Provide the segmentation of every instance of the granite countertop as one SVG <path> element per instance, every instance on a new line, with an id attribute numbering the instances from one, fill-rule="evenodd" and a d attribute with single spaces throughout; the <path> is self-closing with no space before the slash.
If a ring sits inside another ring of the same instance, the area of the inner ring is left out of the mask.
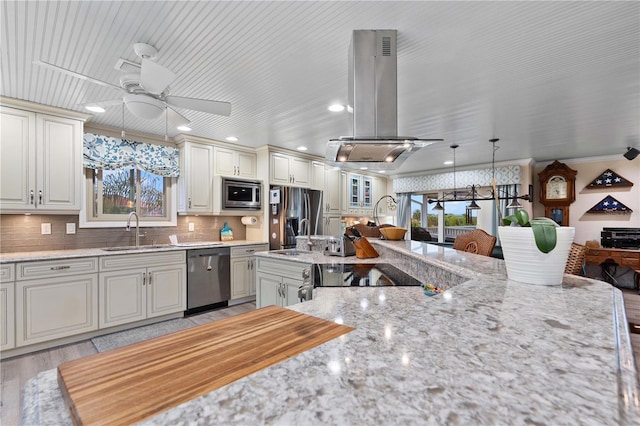
<path id="1" fill-rule="evenodd" d="M 313 300 L 288 307 L 293 310 L 353 326 L 356 330 L 154 417 L 142 424 L 471 424 L 595 424 L 637 424 L 639 420 L 637 379 L 620 291 L 606 283 L 567 275 L 562 286 L 536 286 L 506 280 L 503 261 L 418 242 L 374 241 L 381 256 L 373 261 L 388 261 L 396 265 L 415 264 L 415 269 L 428 270 L 447 265 L 446 271 L 464 279 L 436 297 L 426 297 L 419 287 L 316 288 Z M 25 423 L 69 424 L 55 379 L 55 369 L 41 373 L 25 388 Z M 312 253 L 301 256 L 286 256 L 286 260 L 329 263 L 336 259 L 351 263 L 362 261 L 355 258 L 333 258 Z M 264 253 L 257 256 L 284 257 L 276 254 Z"/>
<path id="2" fill-rule="evenodd" d="M 60 260 L 88 257 L 120 255 L 127 254 L 136 254 L 184 250 L 217 247 L 226 247 L 259 244 L 265 244 L 268 242 L 262 241 L 234 240 L 230 241 L 191 242 L 175 245 L 166 244 L 152 245 L 142 245 L 138 248 L 132 247 L 131 249 L 110 251 L 103 248 L 93 248 L 62 250 L 39 251 L 27 252 L 5 253 L 0 253 L 0 264 L 9 263 L 31 261 Z"/>

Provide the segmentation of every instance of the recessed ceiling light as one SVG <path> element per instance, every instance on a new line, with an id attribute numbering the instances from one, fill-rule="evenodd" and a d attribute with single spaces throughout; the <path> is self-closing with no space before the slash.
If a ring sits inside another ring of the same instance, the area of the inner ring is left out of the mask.
<path id="1" fill-rule="evenodd" d="M 192 129 L 190 127 L 183 125 L 179 126 L 176 128 L 181 131 L 191 131 Z"/>
<path id="2" fill-rule="evenodd" d="M 85 107 L 88 110 L 92 112 L 99 113 L 104 113 L 105 111 L 105 109 L 99 106 L 94 106 L 90 105 Z"/>
<path id="3" fill-rule="evenodd" d="M 230 137 L 226 137 L 226 140 L 232 142 L 237 142 L 239 139 L 237 137 L 233 136 L 228 136 Z"/>
<path id="4" fill-rule="evenodd" d="M 369 168 L 367 167 L 360 167 L 360 170 L 366 170 Z"/>
<path id="5" fill-rule="evenodd" d="M 300 146 L 296 148 L 298 149 L 296 150 L 302 151 L 306 151 L 308 148 L 305 146 Z"/>
<path id="6" fill-rule="evenodd" d="M 378 172 L 383 174 L 387 172 L 384 170 L 381 170 Z"/>
<path id="7" fill-rule="evenodd" d="M 333 104 L 328 107 L 329 111 L 335 112 L 339 112 L 344 111 L 345 107 L 344 105 L 338 104 Z"/>
<path id="8" fill-rule="evenodd" d="M 453 161 L 449 160 L 448 161 L 444 161 L 444 163 L 442 164 L 447 165 L 452 165 L 453 163 Z"/>

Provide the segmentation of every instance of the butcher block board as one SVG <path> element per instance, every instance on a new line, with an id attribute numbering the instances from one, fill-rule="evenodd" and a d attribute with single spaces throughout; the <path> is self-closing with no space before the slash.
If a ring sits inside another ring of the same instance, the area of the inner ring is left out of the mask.
<path id="1" fill-rule="evenodd" d="M 78 425 L 103 424 L 107 425 L 129 424 L 140 421 L 208 393 L 227 384 L 354 330 L 349 327 L 276 306 L 270 306 L 261 309 L 205 324 L 106 352 L 63 363 L 58 368 L 58 383 L 74 423 Z"/>

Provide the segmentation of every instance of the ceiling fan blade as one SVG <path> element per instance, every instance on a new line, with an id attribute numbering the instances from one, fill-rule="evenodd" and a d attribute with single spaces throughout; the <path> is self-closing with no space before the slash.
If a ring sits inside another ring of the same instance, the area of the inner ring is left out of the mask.
<path id="1" fill-rule="evenodd" d="M 81 74 L 58 66 L 39 60 L 37 60 L 32 63 L 58 72 L 60 72 L 69 75 L 73 77 L 97 84 L 103 86 L 113 88 L 118 90 L 122 90 L 121 87 L 116 85 Z"/>
<path id="2" fill-rule="evenodd" d="M 176 79 L 176 74 L 156 63 L 147 59 L 143 58 L 142 63 L 140 82 L 141 86 L 148 92 L 155 94 L 160 94 Z"/>
<path id="3" fill-rule="evenodd" d="M 229 116 L 231 112 L 231 104 L 227 102 L 206 100 L 202 99 L 190 98 L 174 96 L 168 96 L 164 99 L 169 105 L 182 108 L 219 115 Z"/>
<path id="4" fill-rule="evenodd" d="M 187 125 L 191 122 L 188 119 L 169 107 L 167 107 L 168 121 L 168 126 L 174 129 L 179 126 Z"/>

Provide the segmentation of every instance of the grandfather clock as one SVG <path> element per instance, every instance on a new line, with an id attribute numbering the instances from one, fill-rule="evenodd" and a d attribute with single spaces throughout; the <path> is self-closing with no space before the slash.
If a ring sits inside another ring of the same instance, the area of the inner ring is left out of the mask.
<path id="1" fill-rule="evenodd" d="M 542 171 L 538 173 L 540 185 L 540 201 L 545 207 L 545 217 L 550 218 L 562 226 L 569 226 L 569 212 L 570 204 L 575 201 L 575 178 L 577 171 L 572 169 L 565 164 L 556 160 Z"/>

